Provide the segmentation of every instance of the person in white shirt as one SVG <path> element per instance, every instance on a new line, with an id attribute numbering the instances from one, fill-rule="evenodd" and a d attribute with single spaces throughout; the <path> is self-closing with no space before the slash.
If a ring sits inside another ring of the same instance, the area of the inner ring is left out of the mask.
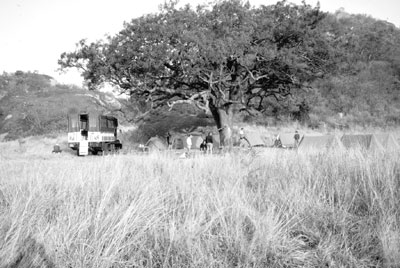
<path id="1" fill-rule="evenodd" d="M 242 128 L 244 127 L 240 128 L 239 133 L 239 139 L 240 147 L 247 147 L 247 146 L 251 148 L 251 144 L 247 138 L 244 132 L 244 128 Z"/>
<path id="2" fill-rule="evenodd" d="M 187 149 L 189 152 L 192 146 L 192 135 L 190 134 L 188 134 L 188 137 L 186 141 Z"/>
<path id="3" fill-rule="evenodd" d="M 240 139 L 243 139 L 245 137 L 244 132 L 243 126 L 241 129 L 240 127 L 239 133 Z"/>

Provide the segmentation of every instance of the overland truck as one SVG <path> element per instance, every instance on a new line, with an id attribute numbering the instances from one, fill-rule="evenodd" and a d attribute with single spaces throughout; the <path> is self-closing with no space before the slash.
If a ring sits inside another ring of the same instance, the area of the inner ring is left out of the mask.
<path id="1" fill-rule="evenodd" d="M 95 113 L 91 113 L 81 112 L 83 113 L 68 114 L 68 144 L 70 148 L 77 151 L 77 155 L 88 155 L 90 151 L 93 155 L 97 155 L 100 152 L 104 154 L 110 152 L 115 152 L 122 149 L 122 143 L 118 140 L 117 135 L 118 119 L 112 116 L 102 115 Z"/>

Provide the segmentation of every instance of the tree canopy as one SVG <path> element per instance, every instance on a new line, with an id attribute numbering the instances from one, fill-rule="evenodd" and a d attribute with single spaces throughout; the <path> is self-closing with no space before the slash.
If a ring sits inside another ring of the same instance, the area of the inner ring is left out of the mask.
<path id="1" fill-rule="evenodd" d="M 115 36 L 110 36 L 107 40 L 88 44 L 83 40 L 79 42 L 76 52 L 62 53 L 59 63 L 63 69 L 73 67 L 80 69 L 91 90 L 106 82 L 118 86 L 122 91 L 129 92 L 134 99 L 146 99 L 155 107 L 166 105 L 172 106 L 177 103 L 188 102 L 195 104 L 199 107 L 210 110 L 221 133 L 223 142 L 229 143 L 232 115 L 237 111 L 259 112 L 265 110 L 265 100 L 270 97 L 280 100 L 318 75 L 323 75 L 330 62 L 331 55 L 326 37 L 316 27 L 325 16 L 318 8 L 306 4 L 294 5 L 283 1 L 271 6 L 253 7 L 239 0 L 216 2 L 210 5 L 203 5 L 193 8 L 188 5 L 180 8 L 172 1 L 166 4 L 159 13 L 146 15 L 132 20 Z"/>
<path id="2" fill-rule="evenodd" d="M 119 33 L 102 41 L 88 43 L 84 40 L 79 42 L 76 51 L 62 54 L 59 61 L 61 68 L 79 68 L 90 90 L 95 89 L 105 82 L 118 86 L 124 92 L 129 93 L 134 100 L 147 103 L 153 107 L 168 106 L 172 107 L 177 103 L 191 103 L 211 112 L 222 135 L 221 140 L 229 139 L 233 115 L 241 110 L 251 114 L 266 113 L 274 115 L 289 113 L 292 118 L 300 119 L 303 113 L 316 113 L 320 119 L 339 113 L 349 115 L 349 120 L 356 122 L 364 121 L 369 118 L 376 121 L 397 118 L 400 107 L 398 103 L 400 79 L 400 30 L 392 24 L 363 15 L 353 15 L 340 10 L 334 13 L 321 12 L 318 5 L 314 7 L 304 3 L 297 5 L 282 1 L 274 5 L 253 7 L 248 2 L 235 1 L 218 1 L 193 8 L 189 6 L 180 7 L 173 1 L 166 4 L 159 13 L 146 15 L 127 22 Z"/>

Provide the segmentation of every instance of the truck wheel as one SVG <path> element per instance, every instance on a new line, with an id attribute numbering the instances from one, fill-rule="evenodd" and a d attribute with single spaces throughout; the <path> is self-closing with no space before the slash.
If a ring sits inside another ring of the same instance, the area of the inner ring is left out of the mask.
<path id="1" fill-rule="evenodd" d="M 103 155 L 103 156 L 107 154 L 108 147 L 107 144 L 102 143 L 101 148 L 101 155 Z"/>
<path id="2" fill-rule="evenodd" d="M 114 154 L 115 152 L 115 145 L 113 144 L 109 144 L 109 147 L 108 147 L 111 154 Z"/>

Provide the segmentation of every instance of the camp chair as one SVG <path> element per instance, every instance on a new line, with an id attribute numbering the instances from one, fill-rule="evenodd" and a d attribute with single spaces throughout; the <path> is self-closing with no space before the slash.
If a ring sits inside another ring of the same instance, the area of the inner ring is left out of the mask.
<path id="1" fill-rule="evenodd" d="M 57 144 L 53 146 L 53 150 L 52 153 L 61 153 L 62 151 L 59 145 Z"/>

